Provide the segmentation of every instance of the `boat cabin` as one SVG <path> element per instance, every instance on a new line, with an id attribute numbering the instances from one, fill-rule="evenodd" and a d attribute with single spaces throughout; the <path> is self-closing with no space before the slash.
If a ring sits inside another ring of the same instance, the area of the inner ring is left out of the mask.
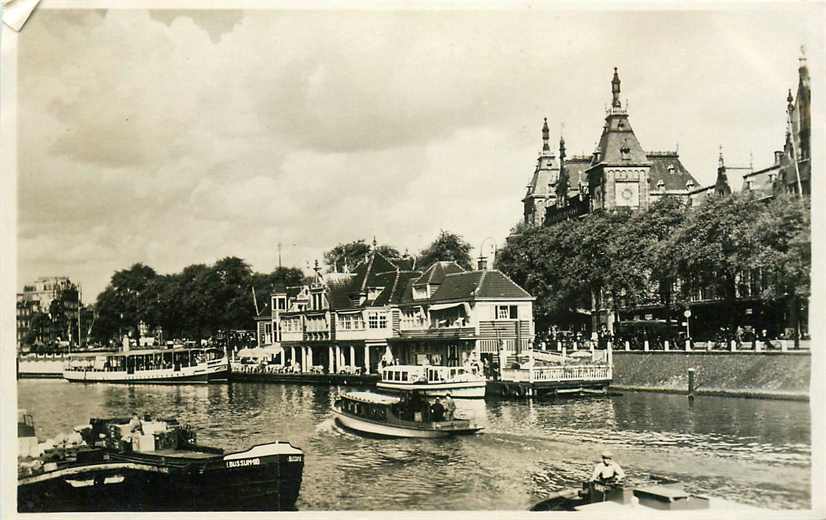
<path id="1" fill-rule="evenodd" d="M 98 372 L 124 372 L 131 374 L 138 372 L 154 370 L 169 370 L 178 371 L 182 368 L 199 365 L 204 362 L 222 358 L 224 354 L 222 350 L 216 349 L 152 349 L 150 350 L 102 354 L 80 355 L 74 356 L 67 363 L 67 370 L 76 370 Z"/>
<path id="2" fill-rule="evenodd" d="M 463 367 L 432 366 L 428 365 L 391 365 L 382 369 L 382 382 L 388 382 L 417 384 L 468 381 L 479 379 L 481 376 L 474 374 Z"/>

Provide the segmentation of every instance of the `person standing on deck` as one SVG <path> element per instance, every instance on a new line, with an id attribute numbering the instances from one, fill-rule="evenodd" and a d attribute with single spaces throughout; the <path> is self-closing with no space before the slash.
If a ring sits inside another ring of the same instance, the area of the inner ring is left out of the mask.
<path id="1" fill-rule="evenodd" d="M 454 401 L 451 396 L 451 392 L 446 392 L 445 404 L 444 402 L 446 420 L 451 421 L 454 419 L 455 409 L 456 411 L 456 405 Z"/>
<path id="2" fill-rule="evenodd" d="M 602 461 L 596 464 L 594 470 L 591 480 L 593 482 L 607 483 L 620 482 L 625 478 L 625 474 L 621 467 L 617 463 L 613 461 L 613 456 L 611 452 L 606 450 L 602 454 Z"/>

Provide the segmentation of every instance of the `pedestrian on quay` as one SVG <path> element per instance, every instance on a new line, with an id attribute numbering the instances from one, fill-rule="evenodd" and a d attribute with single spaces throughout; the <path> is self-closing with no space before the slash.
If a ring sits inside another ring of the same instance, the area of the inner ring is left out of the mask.
<path id="1" fill-rule="evenodd" d="M 447 392 L 446 395 L 444 407 L 445 409 L 445 416 L 448 421 L 452 421 L 454 418 L 456 407 L 455 401 L 452 399 L 451 392 Z"/>

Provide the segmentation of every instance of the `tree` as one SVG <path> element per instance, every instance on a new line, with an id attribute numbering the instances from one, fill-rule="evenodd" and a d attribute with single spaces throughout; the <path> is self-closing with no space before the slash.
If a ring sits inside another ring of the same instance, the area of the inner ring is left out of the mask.
<path id="1" fill-rule="evenodd" d="M 748 229 L 750 236 L 748 242 L 756 245 L 748 266 L 754 274 L 767 282 L 763 287 L 760 295 L 763 300 L 787 299 L 791 311 L 794 333 L 795 346 L 799 346 L 800 332 L 800 316 L 801 300 L 810 295 L 811 275 L 811 212 L 809 200 L 787 195 L 780 195 L 764 208 Z"/>
<path id="2" fill-rule="evenodd" d="M 257 300 L 258 310 L 263 312 L 265 308 L 270 311 L 270 296 L 275 291 L 283 291 L 288 287 L 301 285 L 304 281 L 304 274 L 300 269 L 288 267 L 280 267 L 269 274 L 254 273 L 251 282 L 255 292 L 255 302 Z"/>
<path id="3" fill-rule="evenodd" d="M 324 253 L 324 262 L 328 267 L 328 272 L 342 272 L 346 269 L 351 271 L 357 267 L 367 257 L 371 250 L 371 246 L 363 239 L 345 243 L 341 243 Z M 376 248 L 378 252 L 391 260 L 397 260 L 401 258 L 399 251 L 394 247 L 387 245 L 381 245 Z"/>
<path id="4" fill-rule="evenodd" d="M 116 334 L 129 333 L 135 337 L 138 336 L 140 323 L 143 322 L 152 327 L 156 324 L 159 314 L 157 307 L 157 295 L 152 289 L 152 282 L 158 274 L 152 268 L 141 263 L 137 263 L 128 269 L 116 271 L 113 275 L 108 286 L 98 297 L 96 303 L 97 316 L 95 336 L 100 339 L 110 340 Z"/>
<path id="5" fill-rule="evenodd" d="M 722 197 L 710 197 L 690 212 L 685 220 L 667 242 L 674 271 L 680 280 L 682 299 L 687 300 L 699 291 L 704 290 L 721 299 L 723 306 L 723 315 L 728 318 L 728 327 L 732 330 L 740 324 L 740 316 L 735 310 L 738 278 L 742 271 L 751 264 L 753 254 L 757 247 L 756 236 L 748 231 L 764 206 L 749 192 Z"/>
<path id="6" fill-rule="evenodd" d="M 465 269 L 472 270 L 472 263 L 470 253 L 472 246 L 463 239 L 461 235 L 449 232 L 445 230 L 441 230 L 437 238 L 426 248 L 421 251 L 417 260 L 416 265 L 424 269 L 438 261 L 453 261 Z"/>

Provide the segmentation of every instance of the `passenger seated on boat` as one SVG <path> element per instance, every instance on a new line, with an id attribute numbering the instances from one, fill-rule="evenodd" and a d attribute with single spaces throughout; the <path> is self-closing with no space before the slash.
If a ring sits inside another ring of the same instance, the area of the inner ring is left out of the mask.
<path id="1" fill-rule="evenodd" d="M 444 421 L 444 417 L 445 409 L 441 402 L 441 400 L 438 396 L 430 409 L 432 422 L 437 422 Z"/>
<path id="2" fill-rule="evenodd" d="M 604 451 L 602 454 L 602 461 L 596 464 L 594 470 L 591 481 L 606 484 L 618 483 L 625 478 L 625 474 L 621 467 L 615 462 L 613 460 L 613 454 L 609 451 Z"/>

